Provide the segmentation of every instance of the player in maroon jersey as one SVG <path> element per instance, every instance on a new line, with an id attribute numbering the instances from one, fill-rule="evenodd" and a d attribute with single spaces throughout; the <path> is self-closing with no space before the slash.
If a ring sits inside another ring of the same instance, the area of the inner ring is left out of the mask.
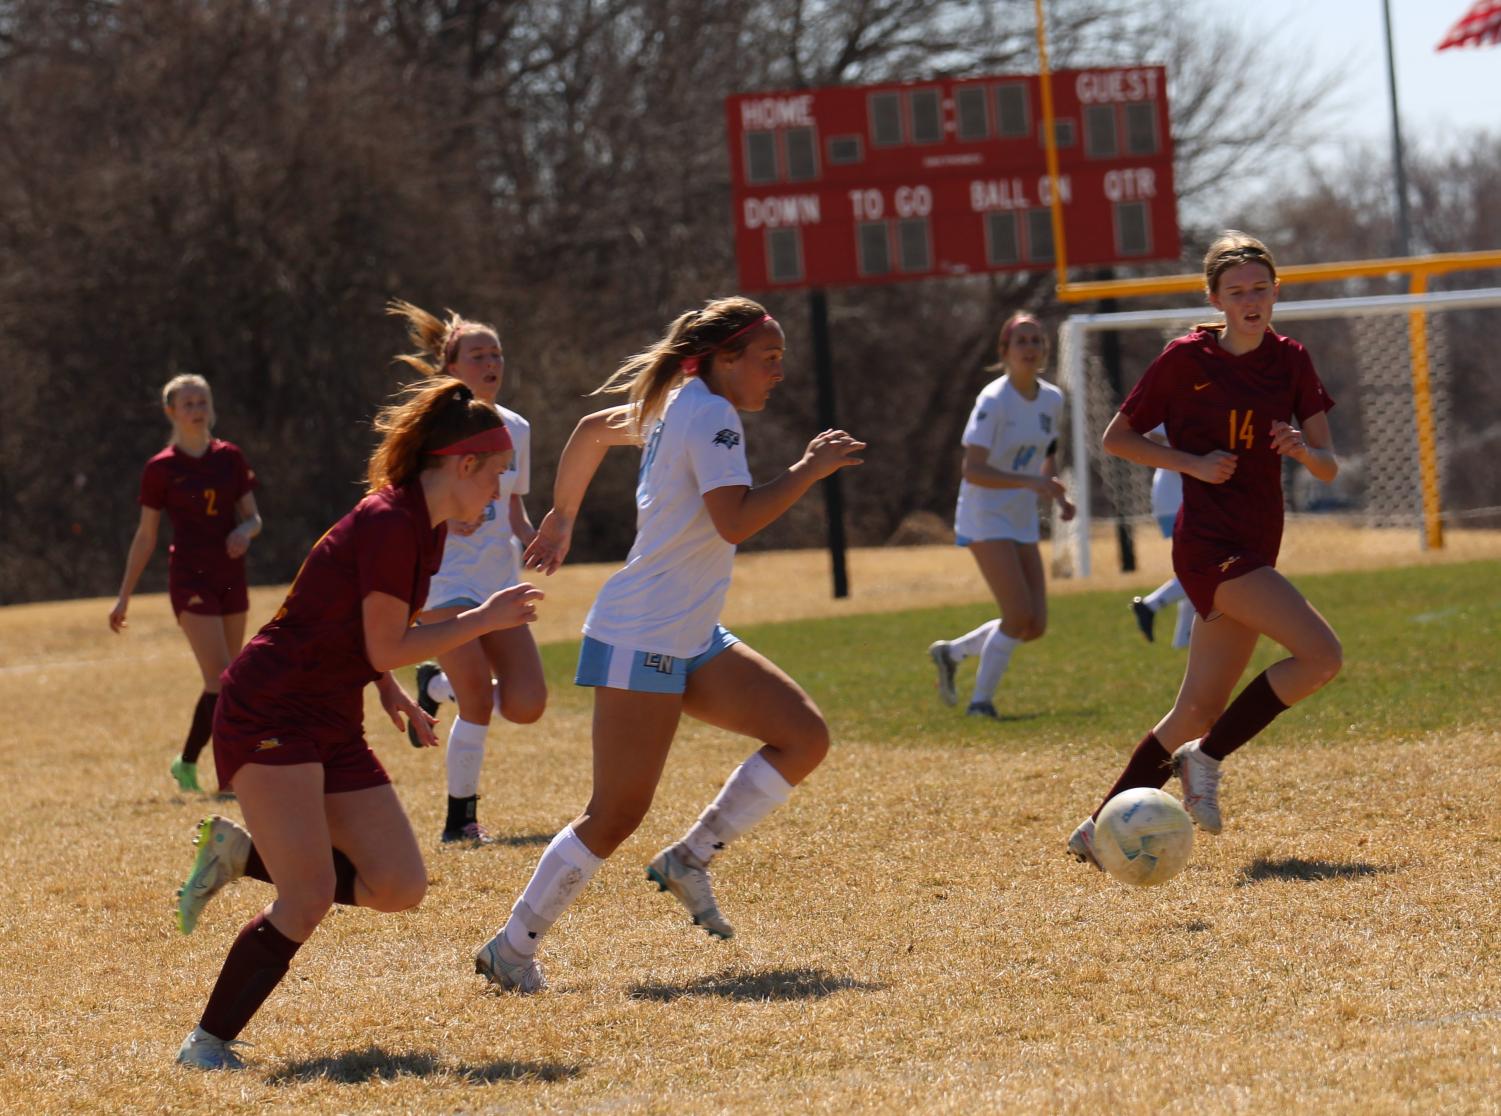
<path id="1" fill-rule="evenodd" d="M 263 528 L 254 495 L 257 480 L 239 447 L 211 435 L 215 416 L 209 384 L 199 375 L 177 375 L 163 387 L 163 409 L 174 430 L 168 446 L 147 461 L 139 492 L 141 512 L 116 603 L 109 614 L 110 627 L 117 632 L 124 630 L 130 597 L 155 547 L 161 517 L 164 510 L 174 529 L 169 553 L 169 595 L 173 610 L 197 660 L 204 684 L 180 756 L 172 762 L 170 771 L 182 791 L 199 791 L 196 761 L 209 740 L 221 674 L 243 645 L 248 605 L 244 557 L 251 541 Z"/>
<path id="2" fill-rule="evenodd" d="M 1327 484 L 1339 471 L 1326 414 L 1332 404 L 1303 345 L 1270 329 L 1278 289 L 1273 258 L 1261 241 L 1231 230 L 1213 242 L 1204 261 L 1209 302 L 1226 315 L 1224 325 L 1201 326 L 1169 344 L 1134 387 L 1102 438 L 1105 451 L 1142 465 L 1173 469 L 1183 474 L 1183 503 L 1173 538 L 1173 566 L 1201 620 L 1194 624 L 1185 676 L 1173 708 L 1140 742 L 1105 801 L 1132 787 L 1162 787 L 1174 771 L 1182 780 L 1185 807 L 1198 825 L 1213 834 L 1221 830 L 1218 790 L 1221 760 L 1261 731 L 1276 715 L 1329 682 L 1342 667 L 1342 647 L 1331 626 L 1275 568 L 1283 529 L 1282 460 L 1290 457 Z M 1226 706 L 1261 634 L 1281 644 L 1290 654 L 1257 676 Z M 1076 828 L 1067 845 L 1075 857 L 1095 864 L 1092 816 Z M 1169 445 L 1161 445 L 1145 435 L 1163 423 Z"/>
<path id="3" fill-rule="evenodd" d="M 226 959 L 199 1025 L 182 1044 L 177 1060 L 202 1068 L 240 1068 L 230 1044 L 283 976 L 293 956 L 335 902 L 394 912 L 417 906 L 426 891 L 426 871 L 411 827 L 384 769 L 363 736 L 364 687 L 374 681 L 383 707 L 400 732 L 414 720 L 424 746 L 436 744 L 432 718 L 420 711 L 389 673 L 482 635 L 532 621 L 541 592 L 523 582 L 450 620 L 412 627 L 441 559 L 448 519 L 474 520 L 498 494 L 498 476 L 511 462 L 512 444 L 496 410 L 455 379 L 427 380 L 381 412 L 375 426 L 385 437 L 370 459 L 367 495 L 313 546 L 278 612 L 227 669 L 214 723 L 216 768 L 222 785 L 234 787 L 249 831 L 222 817 L 207 818 L 198 829 L 196 862 L 178 897 L 178 923 L 183 933 L 191 933 L 207 900 L 229 881 L 245 876 L 275 882 L 276 899 L 242 929 Z"/>

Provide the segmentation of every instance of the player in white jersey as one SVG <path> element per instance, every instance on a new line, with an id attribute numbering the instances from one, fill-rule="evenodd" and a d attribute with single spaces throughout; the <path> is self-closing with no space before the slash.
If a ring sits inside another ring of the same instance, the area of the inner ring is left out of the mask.
<path id="1" fill-rule="evenodd" d="M 1187 649 L 1190 640 L 1194 611 L 1179 580 L 1174 575 L 1146 597 L 1138 596 L 1132 598 L 1131 608 L 1138 627 L 1149 643 L 1153 641 L 1156 612 L 1177 601 L 1178 609 L 1172 645 L 1175 649 Z M 1154 471 L 1151 489 L 1151 513 L 1165 538 L 1171 540 L 1177 515 L 1182 503 L 1182 475 L 1175 470 L 1159 468 Z M 1145 436 L 1161 445 L 1168 445 L 1164 427 L 1160 425 Z"/>
<path id="2" fill-rule="evenodd" d="M 529 491 L 530 425 L 519 414 L 495 403 L 504 380 L 505 360 L 497 331 L 489 325 L 468 321 L 450 311 L 446 322 L 404 301 L 391 302 L 387 312 L 406 321 L 409 336 L 419 351 L 398 358 L 425 376 L 446 375 L 462 380 L 481 400 L 497 408 L 515 450 L 511 466 L 499 476 L 498 494 L 477 521 L 451 523 L 439 572 L 433 577 L 420 623 L 434 623 L 450 619 L 519 582 L 520 552 L 536 535 L 521 498 Z M 477 819 L 478 791 L 490 721 L 494 711 L 513 723 L 534 723 L 546 709 L 547 691 L 539 653 L 529 628 L 491 632 L 417 668 L 417 698 L 424 713 L 435 715 L 440 701 L 457 701 L 459 711 L 448 733 L 446 749 L 447 814 L 440 840 L 479 846 L 493 840 Z M 414 728 L 408 728 L 414 745 L 421 743 Z"/>
<path id="3" fill-rule="evenodd" d="M 647 878 L 674 895 L 710 934 L 725 939 L 734 933 L 718 909 L 707 869 L 713 857 L 775 809 L 821 763 L 829 744 L 827 725 L 813 701 L 791 678 L 718 624 L 737 545 L 781 516 L 819 479 L 858 463 L 863 444 L 841 430 L 824 431 L 810 442 L 802 458 L 770 483 L 752 488 L 739 412 L 759 412 L 782 377 L 784 338 L 780 327 L 757 302 L 735 296 L 680 315 L 663 339 L 625 363 L 599 390 L 628 393 L 629 402 L 581 419 L 559 462 L 552 505 L 525 557 L 526 566 L 552 574 L 565 559 L 580 502 L 601 460 L 611 446 L 642 446 L 637 492 L 637 537 L 625 566 L 605 583 L 586 619 L 576 682 L 594 688 L 592 795 L 580 815 L 552 840 L 504 926 L 476 954 L 476 969 L 499 987 L 532 993 L 546 986 L 535 956 L 540 940 L 608 856 L 637 829 L 650 804 L 683 713 L 760 742 L 680 840 L 661 851 L 647 867 Z"/>
<path id="4" fill-rule="evenodd" d="M 999 333 L 997 370 L 1005 373 L 979 392 L 963 436 L 964 461 L 955 522 L 956 542 L 971 551 L 1002 615 L 953 640 L 937 640 L 928 650 L 937 671 L 939 695 L 945 704 L 957 703 L 956 669 L 966 657 L 980 657 L 967 714 L 998 719 L 993 699 L 1016 645 L 1042 637 L 1046 627 L 1046 588 L 1039 548 L 1039 503 L 1057 500 L 1063 521 L 1072 519 L 1075 510 L 1054 473 L 1056 445 L 1063 400 L 1061 390 L 1039 377 L 1049 349 L 1040 322 L 1022 311 L 1010 316 Z"/>

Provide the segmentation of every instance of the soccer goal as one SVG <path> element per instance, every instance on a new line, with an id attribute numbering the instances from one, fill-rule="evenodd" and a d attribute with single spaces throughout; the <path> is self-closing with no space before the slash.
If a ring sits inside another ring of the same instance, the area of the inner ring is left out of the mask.
<path id="1" fill-rule="evenodd" d="M 1288 535 L 1313 546 L 1343 547 L 1353 532 L 1385 534 L 1387 541 L 1412 550 L 1442 544 L 1443 531 L 1501 526 L 1501 288 L 1278 302 L 1273 327 L 1305 344 L 1336 405 L 1329 417 L 1342 470 L 1332 485 L 1323 484 L 1290 464 L 1287 491 Z M 1210 307 L 1194 307 L 1069 316 L 1059 331 L 1058 376 L 1069 399 L 1066 477 L 1080 512 L 1070 530 L 1057 539 L 1078 577 L 1091 575 L 1093 542 L 1123 524 L 1149 525 L 1150 470 L 1103 454 L 1098 442 L 1124 395 L 1168 340 L 1217 315 Z M 1113 332 L 1125 357 L 1119 386 L 1113 386 L 1100 351 L 1103 336 Z"/>

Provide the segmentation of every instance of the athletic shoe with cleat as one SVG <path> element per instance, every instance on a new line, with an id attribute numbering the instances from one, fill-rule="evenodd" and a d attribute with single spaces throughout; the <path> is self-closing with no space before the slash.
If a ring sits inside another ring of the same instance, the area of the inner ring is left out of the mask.
<path id="1" fill-rule="evenodd" d="M 483 946 L 475 956 L 475 971 L 503 991 L 515 991 L 521 994 L 531 994 L 545 990 L 547 986 L 540 964 L 534 957 L 525 957 L 511 949 L 506 943 L 503 930 Z"/>
<path id="2" fill-rule="evenodd" d="M 971 701 L 966 710 L 966 716 L 987 718 L 994 720 L 1000 720 L 1000 716 L 993 703 L 986 701 Z"/>
<path id="3" fill-rule="evenodd" d="M 438 712 L 438 703 L 428 696 L 427 689 L 429 681 L 442 670 L 435 661 L 424 661 L 418 665 L 416 672 L 416 702 L 419 708 L 430 716 L 436 717 Z M 411 745 L 416 748 L 422 747 L 415 725 L 409 722 L 407 732 Z"/>
<path id="4" fill-rule="evenodd" d="M 171 762 L 170 773 L 176 782 L 181 792 L 202 793 L 197 777 L 197 768 L 196 763 L 188 763 L 179 756 Z"/>
<path id="5" fill-rule="evenodd" d="M 1156 614 L 1145 602 L 1144 598 L 1137 596 L 1132 599 L 1131 608 L 1138 627 L 1148 642 L 1154 642 L 1154 627 Z"/>
<path id="6" fill-rule="evenodd" d="M 1223 828 L 1218 798 L 1219 783 L 1221 778 L 1221 762 L 1203 754 L 1201 750 L 1201 740 L 1194 740 L 1177 749 L 1172 756 L 1173 769 L 1181 781 L 1183 792 L 1183 806 L 1197 825 L 1209 834 L 1219 834 Z"/>
<path id="7" fill-rule="evenodd" d="M 441 835 L 441 842 L 445 844 L 452 844 L 466 842 L 475 847 L 495 844 L 496 838 L 477 821 L 472 821 L 457 829 L 444 828 Z"/>
<path id="8" fill-rule="evenodd" d="M 237 1040 L 220 1040 L 198 1026 L 182 1042 L 175 1059 L 177 1063 L 204 1070 L 244 1070 L 245 1064 L 231 1047 L 241 1045 Z"/>
<path id="9" fill-rule="evenodd" d="M 937 670 L 937 687 L 940 699 L 945 706 L 954 706 L 958 700 L 955 679 L 957 665 L 949 653 L 950 643 L 945 640 L 939 640 L 929 645 L 928 653 Z"/>
<path id="10" fill-rule="evenodd" d="M 1073 832 L 1067 843 L 1067 850 L 1074 858 L 1099 870 L 1103 870 L 1095 854 L 1093 847 L 1095 820 L 1091 817 L 1085 819 Z"/>
<path id="11" fill-rule="evenodd" d="M 727 940 L 733 937 L 734 931 L 719 911 L 707 869 L 690 863 L 679 846 L 674 845 L 662 850 L 651 862 L 646 870 L 647 878 L 658 885 L 659 891 L 669 891 L 689 911 L 695 925 L 703 926 L 710 935 Z"/>
<path id="12" fill-rule="evenodd" d="M 184 884 L 177 892 L 177 925 L 182 934 L 192 934 L 206 902 L 225 885 L 243 876 L 252 843 L 251 835 L 236 823 L 219 815 L 210 815 L 199 824 L 194 840 L 197 851 L 192 868 Z"/>

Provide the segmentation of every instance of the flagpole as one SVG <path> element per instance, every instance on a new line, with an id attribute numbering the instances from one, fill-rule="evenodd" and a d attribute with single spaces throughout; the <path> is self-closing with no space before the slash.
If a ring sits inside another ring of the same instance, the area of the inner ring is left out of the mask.
<path id="1" fill-rule="evenodd" d="M 1394 254 L 1399 257 L 1408 257 L 1411 253 L 1410 218 L 1403 146 L 1400 123 L 1394 58 L 1390 0 L 1383 0 L 1385 39 L 1397 208 L 1397 241 Z"/>

